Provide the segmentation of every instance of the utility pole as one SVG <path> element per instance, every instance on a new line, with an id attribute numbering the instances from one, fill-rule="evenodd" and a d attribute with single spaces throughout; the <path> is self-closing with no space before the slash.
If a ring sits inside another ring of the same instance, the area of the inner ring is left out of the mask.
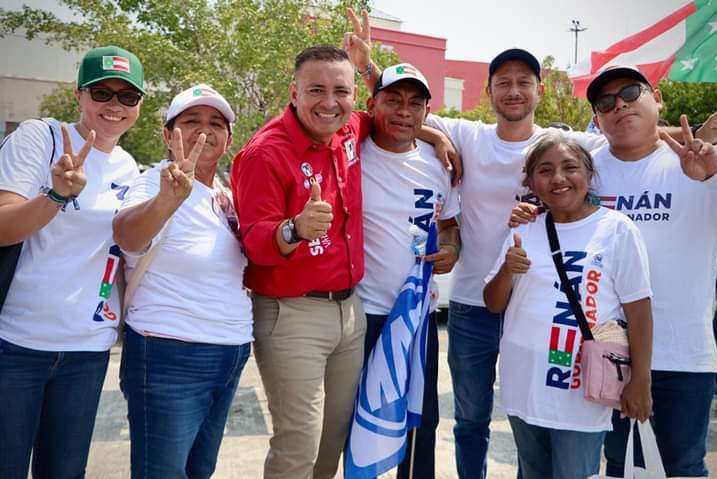
<path id="1" fill-rule="evenodd" d="M 588 29 L 585 27 L 581 27 L 580 21 L 574 19 L 571 20 L 572 26 L 569 30 L 575 33 L 575 57 L 574 64 L 577 64 L 578 60 L 578 34 Z"/>

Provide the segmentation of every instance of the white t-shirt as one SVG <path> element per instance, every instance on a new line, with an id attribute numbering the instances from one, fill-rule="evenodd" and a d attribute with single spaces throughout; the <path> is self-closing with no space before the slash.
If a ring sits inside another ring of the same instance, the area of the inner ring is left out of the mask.
<path id="1" fill-rule="evenodd" d="M 507 414 L 517 416 L 530 424 L 552 428 L 587 432 L 611 430 L 611 408 L 585 400 L 578 356 L 582 336 L 565 294 L 560 288 L 560 280 L 551 256 L 545 224 L 546 215 L 540 215 L 535 222 L 518 227 L 508 235 L 486 283 L 495 276 L 502 265 L 508 248 L 513 245 L 513 233 L 519 235 L 531 264 L 527 273 L 513 275 L 513 290 L 505 315 L 504 330 L 500 345 L 501 358 L 500 365 L 501 397 Z M 568 276 L 572 284 L 578 283 L 579 299 L 588 323 L 599 324 L 611 319 L 625 319 L 621 305 L 651 296 L 648 261 L 644 243 L 636 226 L 623 215 L 601 207 L 588 217 L 573 223 L 555 224 Z"/>
<path id="2" fill-rule="evenodd" d="M 191 193 L 169 221 L 164 239 L 138 286 L 128 310 L 126 323 L 141 334 L 164 336 L 194 342 L 229 345 L 239 345 L 252 341 L 252 315 L 251 302 L 243 285 L 243 275 L 247 262 L 238 239 L 229 227 L 224 214 L 214 199 L 216 192 L 195 179 Z M 156 197 L 160 188 L 160 172 L 168 164 L 164 160 L 160 165 L 145 172 L 136 180 L 122 205 L 121 210 Z M 126 258 L 126 273 L 128 280 L 140 256 L 127 253 Z"/>
<path id="3" fill-rule="evenodd" d="M 365 275 L 357 287 L 366 313 L 382 315 L 389 314 L 408 273 L 415 262 L 415 255 L 412 249 L 413 234 L 408 229 L 415 224 L 427 236 L 429 226 L 436 212 L 439 219 L 450 219 L 458 214 L 458 192 L 451 187 L 451 176 L 438 159 L 431 145 L 418 140 L 416 149 L 406 153 L 394 153 L 381 149 L 369 136 L 362 145 L 362 179 L 364 230 Z M 434 283 L 431 290 L 437 295 L 437 289 Z"/>
<path id="4" fill-rule="evenodd" d="M 112 218 L 138 172 L 136 164 L 129 154 L 117 145 L 110 154 L 92 148 L 85 161 L 84 167 L 87 183 L 78 198 L 79 210 L 68 204 L 65 212 L 61 211 L 44 227 L 24 242 L 16 271 L 0 316 L 0 338 L 24 347 L 49 351 L 101 351 L 109 349 L 116 339 L 116 329 L 120 313 L 117 290 L 110 294 L 121 255 L 119 249 L 112 241 Z M 48 125 L 36 119 L 22 123 L 10 136 L 0 151 L 0 190 L 13 192 L 29 199 L 36 197 L 42 187 L 51 187 L 50 159 L 52 148 L 52 139 Z M 55 136 L 55 160 L 62 154 L 63 146 L 59 123 L 51 119 Z M 68 126 L 73 149 L 76 153 L 85 142 L 72 125 Z"/>
<path id="5" fill-rule="evenodd" d="M 693 181 L 682 173 L 679 159 L 666 144 L 638 161 L 621 161 L 614 157 L 607 146 L 593 153 L 598 174 L 593 186 L 595 193 L 600 196 L 602 205 L 620 211 L 633 219 L 645 239 L 650 260 L 652 284 L 654 295 L 652 302 L 654 322 L 653 370 L 697 372 L 717 372 L 717 351 L 712 328 L 717 262 L 717 175 L 704 182 Z"/>
<path id="6" fill-rule="evenodd" d="M 497 136 L 496 126 L 468 120 L 444 118 L 429 114 L 426 124 L 439 129 L 449 136 L 463 159 L 464 174 L 459 189 L 460 199 L 462 252 L 454 270 L 451 300 L 468 305 L 483 306 L 483 279 L 489 272 L 502 243 L 509 230 L 508 223 L 512 209 L 518 201 L 523 201 L 531 197 L 527 188 L 522 186 L 525 155 L 530 146 L 548 131 L 560 132 L 576 140 L 589 151 L 603 143 L 604 137 L 578 132 L 562 132 L 562 130 L 537 128 L 530 139 L 517 142 L 504 141 Z"/>

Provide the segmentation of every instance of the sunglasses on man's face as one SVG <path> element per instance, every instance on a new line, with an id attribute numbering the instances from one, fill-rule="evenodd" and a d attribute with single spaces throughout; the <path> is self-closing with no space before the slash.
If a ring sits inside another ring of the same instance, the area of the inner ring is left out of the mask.
<path id="1" fill-rule="evenodd" d="M 616 106 L 618 97 L 620 97 L 624 102 L 629 103 L 636 101 L 640 96 L 643 90 L 647 88 L 640 84 L 633 84 L 624 87 L 616 93 L 603 95 L 597 98 L 594 104 L 594 108 L 601 113 L 607 113 L 613 110 Z"/>
<path id="2" fill-rule="evenodd" d="M 123 105 L 130 107 L 136 106 L 142 98 L 142 94 L 134 90 L 125 90 L 115 91 L 107 87 L 96 86 L 82 89 L 89 91 L 91 97 L 94 102 L 105 103 L 110 101 L 116 95 L 119 102 Z"/>

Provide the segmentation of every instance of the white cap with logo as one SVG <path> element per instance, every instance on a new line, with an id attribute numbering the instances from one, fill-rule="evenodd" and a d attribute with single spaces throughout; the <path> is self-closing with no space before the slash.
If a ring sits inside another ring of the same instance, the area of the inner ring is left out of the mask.
<path id="1" fill-rule="evenodd" d="M 166 116 L 165 123 L 170 121 L 189 108 L 196 106 L 209 106 L 214 108 L 222 114 L 231 125 L 235 120 L 235 115 L 226 99 L 209 85 L 203 84 L 199 84 L 181 92 L 174 97 L 167 111 Z"/>
<path id="2" fill-rule="evenodd" d="M 410 64 L 406 63 L 401 63 L 387 68 L 383 71 L 375 85 L 373 93 L 375 95 L 381 90 L 399 81 L 408 80 L 414 81 L 424 89 L 427 99 L 431 99 L 430 89 L 427 81 L 425 77 L 417 68 Z"/>

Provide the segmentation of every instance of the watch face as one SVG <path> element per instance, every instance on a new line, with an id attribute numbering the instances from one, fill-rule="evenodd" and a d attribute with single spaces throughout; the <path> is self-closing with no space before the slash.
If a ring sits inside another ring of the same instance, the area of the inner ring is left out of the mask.
<path id="1" fill-rule="evenodd" d="M 293 238 L 293 236 L 291 228 L 288 222 L 287 222 L 282 225 L 282 232 L 281 230 L 283 240 L 290 245 Z"/>

